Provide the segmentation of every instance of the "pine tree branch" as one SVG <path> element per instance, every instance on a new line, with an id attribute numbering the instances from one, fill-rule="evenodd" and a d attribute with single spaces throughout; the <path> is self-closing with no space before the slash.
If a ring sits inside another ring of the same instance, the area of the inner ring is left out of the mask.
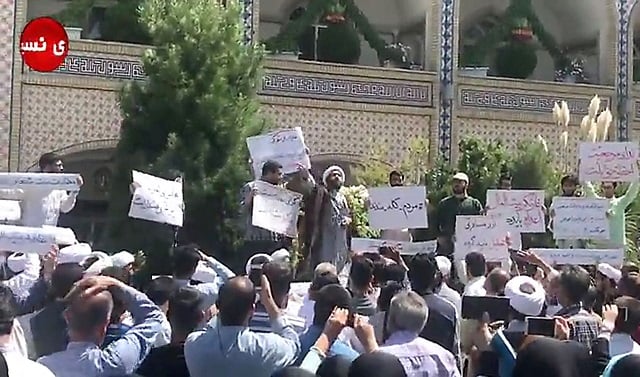
<path id="1" fill-rule="evenodd" d="M 305 11 L 298 19 L 288 22 L 280 32 L 275 36 L 268 39 L 265 43 L 266 49 L 273 52 L 280 52 L 290 50 L 292 49 L 297 50 L 297 40 L 307 28 L 317 22 L 322 15 L 328 8 L 330 5 L 328 0 L 311 0 Z"/>
<path id="2" fill-rule="evenodd" d="M 380 63 L 382 63 L 390 57 L 386 47 L 387 43 L 371 25 L 367 18 L 357 6 L 353 0 L 343 0 L 346 7 L 345 10 L 346 15 L 353 21 L 355 26 L 359 31 L 370 46 L 376 52 Z"/>

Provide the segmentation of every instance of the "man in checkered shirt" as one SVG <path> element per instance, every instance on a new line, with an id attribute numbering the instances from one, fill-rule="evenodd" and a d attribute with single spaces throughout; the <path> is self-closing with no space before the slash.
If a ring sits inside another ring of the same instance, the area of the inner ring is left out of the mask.
<path id="1" fill-rule="evenodd" d="M 570 332 L 570 339 L 581 343 L 590 348 L 592 342 L 598 337 L 600 328 L 600 320 L 596 317 L 585 310 L 582 306 L 582 302 L 587 294 L 591 281 L 589 273 L 581 267 L 577 266 L 567 266 L 563 270 L 558 279 L 559 284 L 558 299 L 563 308 L 555 315 L 568 319 L 571 327 Z"/>

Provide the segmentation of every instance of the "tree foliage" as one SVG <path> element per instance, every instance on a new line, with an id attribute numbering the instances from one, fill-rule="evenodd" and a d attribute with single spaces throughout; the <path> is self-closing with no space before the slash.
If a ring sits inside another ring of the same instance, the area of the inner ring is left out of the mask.
<path id="1" fill-rule="evenodd" d="M 475 138 L 468 138 L 460 141 L 459 146 L 459 151 L 458 170 L 467 174 L 470 178 L 469 189 L 469 194 L 478 199 L 484 204 L 486 199 L 486 192 L 488 188 L 496 187 L 501 173 L 508 165 L 507 151 L 503 144 L 499 141 L 486 141 Z"/>
<path id="2" fill-rule="evenodd" d="M 109 236 L 116 245 L 156 252 L 153 248 L 167 250 L 172 231 L 158 232 L 159 225 L 127 218 L 128 192 L 132 169 L 139 169 L 170 179 L 178 175 L 184 177 L 185 223 L 180 232 L 181 240 L 198 244 L 223 254 L 232 252 L 237 242 L 238 195 L 240 188 L 250 177 L 245 138 L 261 131 L 263 122 L 258 112 L 259 105 L 256 92 L 259 83 L 263 53 L 261 46 L 244 45 L 239 3 L 229 1 L 226 8 L 216 1 L 202 0 L 145 0 L 141 7 L 140 16 L 150 35 L 156 48 L 145 55 L 142 61 L 149 80 L 143 84 L 133 83 L 122 92 L 121 105 L 124 118 L 116 156 L 117 172 L 111 192 Z M 152 239 L 157 233 L 163 236 Z"/>

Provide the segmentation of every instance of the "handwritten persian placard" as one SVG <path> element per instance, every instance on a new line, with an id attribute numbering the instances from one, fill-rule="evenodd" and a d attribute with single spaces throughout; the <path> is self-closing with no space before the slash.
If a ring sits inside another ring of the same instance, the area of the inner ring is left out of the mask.
<path id="1" fill-rule="evenodd" d="M 606 216 L 606 212 L 609 207 L 609 201 L 606 199 L 599 199 L 568 197 L 554 197 L 552 203 L 552 209 L 555 215 L 552 220 L 552 224 L 554 239 L 596 239 L 609 240 L 609 222 Z"/>
<path id="2" fill-rule="evenodd" d="M 404 242 L 388 240 L 363 238 L 351 238 L 351 249 L 355 252 L 365 252 L 378 253 L 379 247 L 384 246 L 399 247 L 401 255 L 412 255 L 426 253 L 435 253 L 437 246 L 437 241 L 413 242 Z"/>
<path id="3" fill-rule="evenodd" d="M 132 172 L 133 181 L 138 186 L 134 192 L 129 211 L 129 217 L 167 224 L 180 227 L 183 225 L 184 211 L 183 193 L 182 182 L 163 179 L 158 177 L 136 171 Z"/>
<path id="4" fill-rule="evenodd" d="M 296 127 L 292 129 L 280 130 L 263 135 L 255 136 L 247 138 L 246 141 L 253 164 L 253 169 L 255 177 L 260 177 L 263 163 L 269 160 L 274 160 L 279 162 L 283 167 L 283 174 L 292 173 L 298 171 L 300 165 L 308 169 L 311 165 L 304 140 L 304 136 L 300 127 Z"/>
<path id="5" fill-rule="evenodd" d="M 468 254 L 472 252 L 476 252 L 484 254 L 487 261 L 500 261 L 505 260 L 509 257 L 508 252 L 508 241 L 509 233 L 501 218 L 492 216 L 473 215 L 475 216 L 456 216 L 455 245 L 455 258 L 459 260 L 463 259 Z"/>
<path id="6" fill-rule="evenodd" d="M 51 226 L 49 225 L 44 225 L 41 227 L 50 232 L 53 232 L 54 236 L 55 236 L 56 244 L 61 245 L 74 245 L 78 243 L 78 241 L 74 232 L 71 228 Z"/>
<path id="7" fill-rule="evenodd" d="M 622 266 L 624 259 L 624 253 L 623 249 L 532 249 L 532 251 L 548 263 L 553 264 L 576 265 L 594 265 L 600 263 L 606 263 L 618 267 Z"/>
<path id="8" fill-rule="evenodd" d="M 50 190 L 56 190 L 77 191 L 80 189 L 78 182 L 79 174 L 47 173 L 0 173 L 0 188 L 20 188 Z"/>
<path id="9" fill-rule="evenodd" d="M 297 237 L 297 222 L 302 198 L 301 194 L 261 181 L 255 181 L 255 188 L 257 192 L 253 199 L 252 225 L 271 231 L 278 234 L 282 234 L 292 238 Z"/>
<path id="10" fill-rule="evenodd" d="M 20 220 L 21 216 L 21 211 L 20 202 L 15 200 L 0 200 L 0 221 L 5 221 L 14 222 Z"/>
<path id="11" fill-rule="evenodd" d="M 604 181 L 623 182 L 638 182 L 639 178 L 638 164 L 639 154 L 639 147 L 637 142 L 610 142 L 590 143 L 582 142 L 579 147 L 579 177 L 581 182 L 600 182 Z"/>
<path id="12" fill-rule="evenodd" d="M 0 251 L 7 251 L 27 253 L 36 253 L 45 255 L 51 251 L 53 245 L 57 244 L 54 228 L 27 227 L 8 225 L 0 225 Z"/>
<path id="13" fill-rule="evenodd" d="M 389 229 L 428 228 L 426 201 L 426 188 L 423 186 L 411 186 L 409 187 L 382 187 L 369 189 L 369 223 L 372 228 L 385 230 Z"/>
<path id="14" fill-rule="evenodd" d="M 521 233 L 545 233 L 544 191 L 540 190 L 488 190 L 486 200 L 487 214 L 503 218 L 506 227 L 512 234 Z"/>

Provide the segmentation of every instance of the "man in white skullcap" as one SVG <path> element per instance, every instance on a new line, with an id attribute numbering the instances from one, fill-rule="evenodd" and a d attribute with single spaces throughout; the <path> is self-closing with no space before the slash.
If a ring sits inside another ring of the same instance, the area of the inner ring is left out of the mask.
<path id="1" fill-rule="evenodd" d="M 324 189 L 318 191 L 315 201 L 313 219 L 314 226 L 311 241 L 310 255 L 312 260 L 312 268 L 322 262 L 329 262 L 336 266 L 337 270 L 341 271 L 347 262 L 349 255 L 347 241 L 349 228 L 352 221 L 350 211 L 346 199 L 340 190 L 345 181 L 345 172 L 340 166 L 329 166 L 322 175 L 322 180 L 324 184 Z"/>
<path id="2" fill-rule="evenodd" d="M 125 250 L 123 250 L 111 256 L 111 260 L 114 267 L 117 267 L 125 269 L 130 272 L 132 272 L 135 259 L 134 255 L 129 252 Z"/>

